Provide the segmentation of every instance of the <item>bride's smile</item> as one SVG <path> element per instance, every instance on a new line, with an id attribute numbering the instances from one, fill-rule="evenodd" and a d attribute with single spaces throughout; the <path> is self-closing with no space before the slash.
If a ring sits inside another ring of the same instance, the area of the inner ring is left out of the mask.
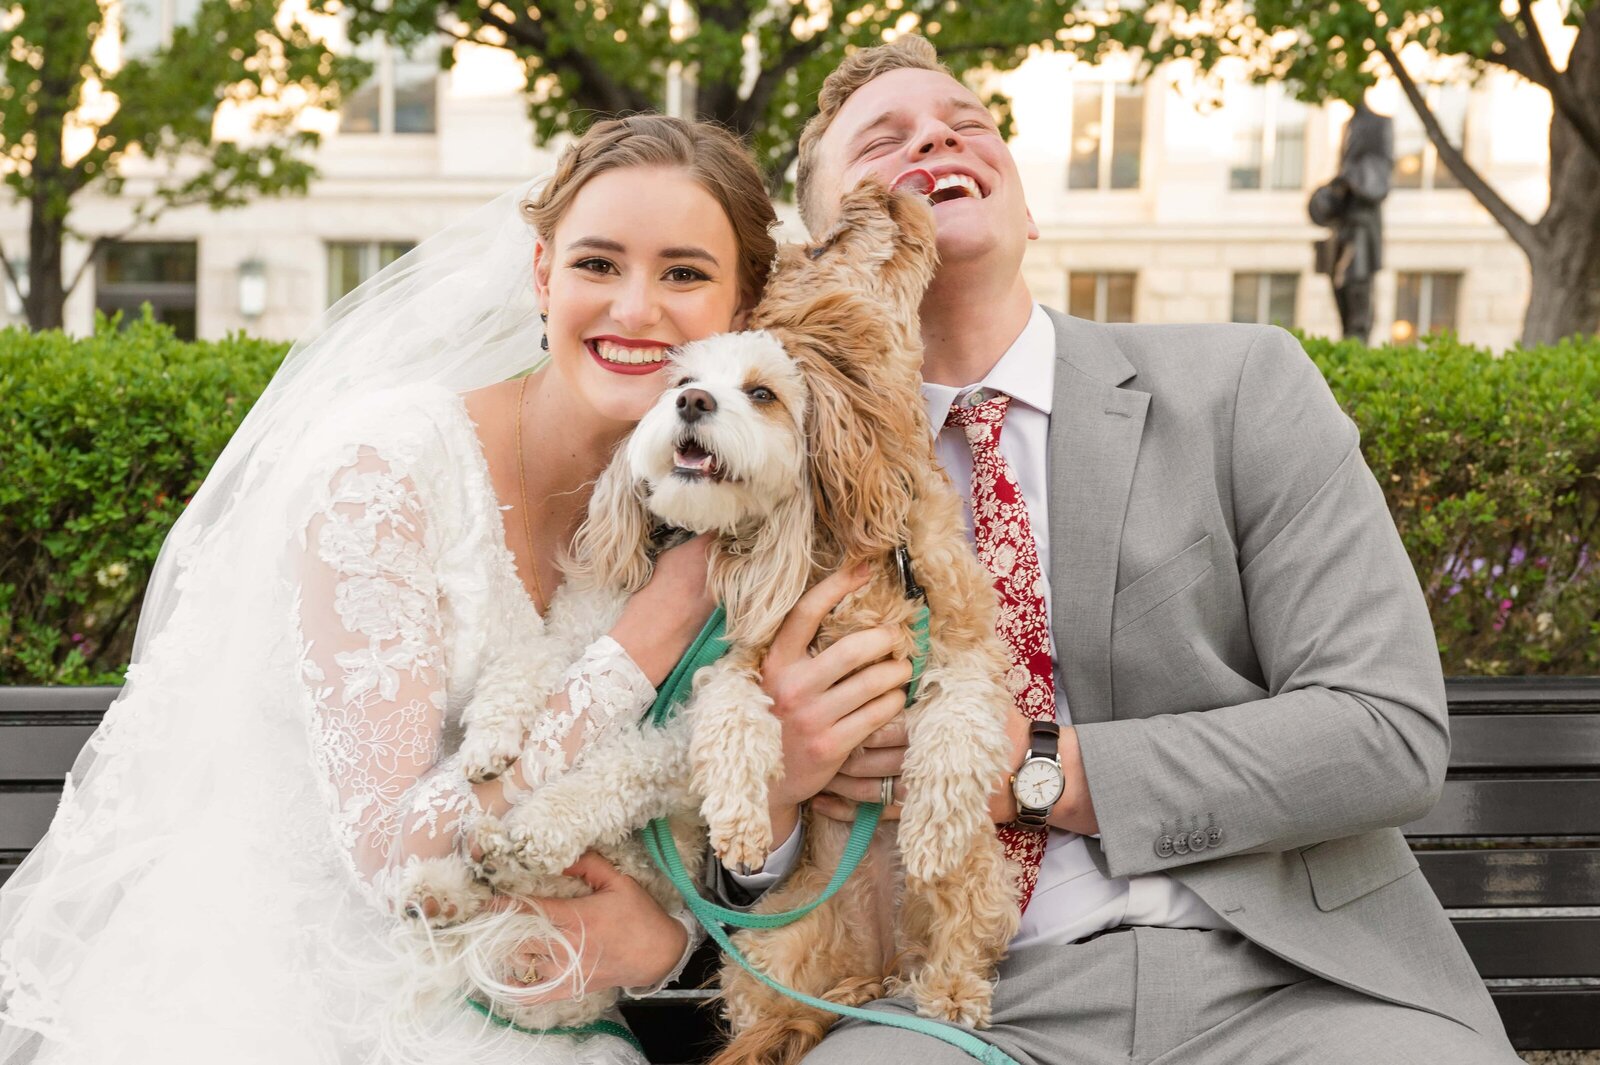
<path id="1" fill-rule="evenodd" d="M 651 340 L 627 339 L 611 336 L 589 338 L 585 344 L 590 353 L 601 366 L 611 372 L 633 375 L 652 373 L 663 368 L 671 346 Z"/>

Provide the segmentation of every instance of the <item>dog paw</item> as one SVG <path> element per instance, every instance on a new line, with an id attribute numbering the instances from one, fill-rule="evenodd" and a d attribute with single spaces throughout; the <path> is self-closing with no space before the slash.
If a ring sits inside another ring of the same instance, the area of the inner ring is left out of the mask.
<path id="1" fill-rule="evenodd" d="M 724 825 L 710 826 L 709 841 L 721 864 L 730 871 L 746 875 L 763 868 L 772 848 L 771 825 L 763 818 L 742 818 L 732 826 Z"/>
<path id="2" fill-rule="evenodd" d="M 559 821 L 549 820 L 542 822 L 542 827 L 529 831 L 521 824 L 514 823 L 501 830 L 507 842 L 506 849 L 525 871 L 543 874 L 557 874 L 570 867 L 582 856 L 586 846 L 559 827 Z M 530 818 L 535 826 L 541 825 L 539 818 Z M 519 809 L 514 814 L 529 812 Z"/>
<path id="3" fill-rule="evenodd" d="M 468 728 L 460 748 L 460 764 L 465 775 L 475 784 L 495 779 L 506 771 L 520 756 L 526 733 L 520 721 L 513 718 L 506 718 L 499 721 L 474 724 Z"/>
<path id="4" fill-rule="evenodd" d="M 515 876 L 523 870 L 520 855 L 520 842 L 509 828 L 496 818 L 484 816 L 473 830 L 472 846 L 473 860 L 480 875 L 491 883 L 502 877 Z"/>
<path id="5" fill-rule="evenodd" d="M 455 859 L 430 859 L 413 866 L 400 892 L 400 910 L 406 918 L 436 928 L 449 926 L 480 912 L 489 902 L 492 892 L 488 885 L 475 877 L 468 865 Z"/>
<path id="6" fill-rule="evenodd" d="M 464 903 L 460 900 L 423 893 L 414 895 L 407 900 L 403 908 L 404 915 L 409 919 L 423 923 L 432 928 L 443 928 L 455 924 L 480 911 L 487 902 L 490 894 L 486 886 L 482 899 L 475 899 Z"/>
<path id="7" fill-rule="evenodd" d="M 975 1028 L 987 1027 L 990 1019 L 993 987 L 989 982 L 967 973 L 930 974 L 925 970 L 910 980 L 909 988 L 919 1015 Z"/>

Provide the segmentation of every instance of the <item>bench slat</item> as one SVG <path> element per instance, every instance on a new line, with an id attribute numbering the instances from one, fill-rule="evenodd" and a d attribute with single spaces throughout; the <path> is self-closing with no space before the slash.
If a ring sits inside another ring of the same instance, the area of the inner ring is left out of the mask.
<path id="1" fill-rule="evenodd" d="M 1474 712 L 1490 710 L 1539 710 L 1558 707 L 1566 709 L 1600 709 L 1600 677 L 1564 676 L 1522 676 L 1518 677 L 1468 677 L 1446 678 L 1446 696 L 1452 712 Z"/>
<path id="2" fill-rule="evenodd" d="M 33 791 L 0 790 L 0 851 L 13 850 L 24 851 L 32 848 L 42 837 L 49 826 L 60 800 L 60 792 L 55 790 Z"/>
<path id="3" fill-rule="evenodd" d="M 18 781 L 61 781 L 94 730 L 91 724 L 73 725 L 29 725 L 0 727 L 0 783 Z"/>
<path id="4" fill-rule="evenodd" d="M 103 714 L 121 690 L 121 686 L 0 686 L 0 719 L 20 715 L 84 715 L 96 718 Z"/>
<path id="5" fill-rule="evenodd" d="M 1600 988 L 1566 989 L 1531 988 L 1493 991 L 1493 1000 L 1500 1013 L 1512 1045 L 1519 1050 L 1579 1050 L 1600 1047 Z"/>
<path id="6" fill-rule="evenodd" d="M 1600 848 L 1421 851 L 1416 854 L 1425 876 L 1444 906 L 1452 908 L 1509 906 L 1600 906 Z"/>
<path id="7" fill-rule="evenodd" d="M 1547 836 L 1600 834 L 1600 778 L 1564 778 L 1532 777 L 1510 780 L 1446 780 L 1440 802 L 1428 815 L 1404 827 L 1407 836 Z"/>
<path id="8" fill-rule="evenodd" d="M 1451 921 L 1484 978 L 1600 977 L 1600 917 L 1534 917 L 1530 918 L 1458 918 Z"/>
<path id="9" fill-rule="evenodd" d="M 1450 769 L 1586 769 L 1600 766 L 1600 715 L 1587 714 L 1532 713 L 1467 715 L 1453 717 L 1450 724 L 1451 738 Z"/>

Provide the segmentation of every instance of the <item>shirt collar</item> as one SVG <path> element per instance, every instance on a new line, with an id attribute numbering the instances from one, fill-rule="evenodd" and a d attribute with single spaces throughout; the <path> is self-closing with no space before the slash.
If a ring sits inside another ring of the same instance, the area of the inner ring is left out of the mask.
<path id="1" fill-rule="evenodd" d="M 977 389 L 1000 392 L 1048 416 L 1051 410 L 1054 387 L 1055 353 L 1055 331 L 1052 322 L 1039 304 L 1034 302 L 1030 317 L 1020 334 L 982 381 L 959 387 L 923 382 L 922 390 L 930 421 L 936 433 L 943 424 L 951 406 Z"/>

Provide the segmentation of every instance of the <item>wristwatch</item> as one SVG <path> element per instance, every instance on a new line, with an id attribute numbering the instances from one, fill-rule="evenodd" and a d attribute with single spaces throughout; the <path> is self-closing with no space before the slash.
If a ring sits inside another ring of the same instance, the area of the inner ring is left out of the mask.
<path id="1" fill-rule="evenodd" d="M 1059 755 L 1060 725 L 1053 721 L 1032 721 L 1030 725 L 1030 746 L 1021 765 L 1011 777 L 1012 792 L 1018 804 L 1017 824 L 1038 828 L 1045 827 L 1050 812 L 1064 792 L 1065 778 Z"/>

